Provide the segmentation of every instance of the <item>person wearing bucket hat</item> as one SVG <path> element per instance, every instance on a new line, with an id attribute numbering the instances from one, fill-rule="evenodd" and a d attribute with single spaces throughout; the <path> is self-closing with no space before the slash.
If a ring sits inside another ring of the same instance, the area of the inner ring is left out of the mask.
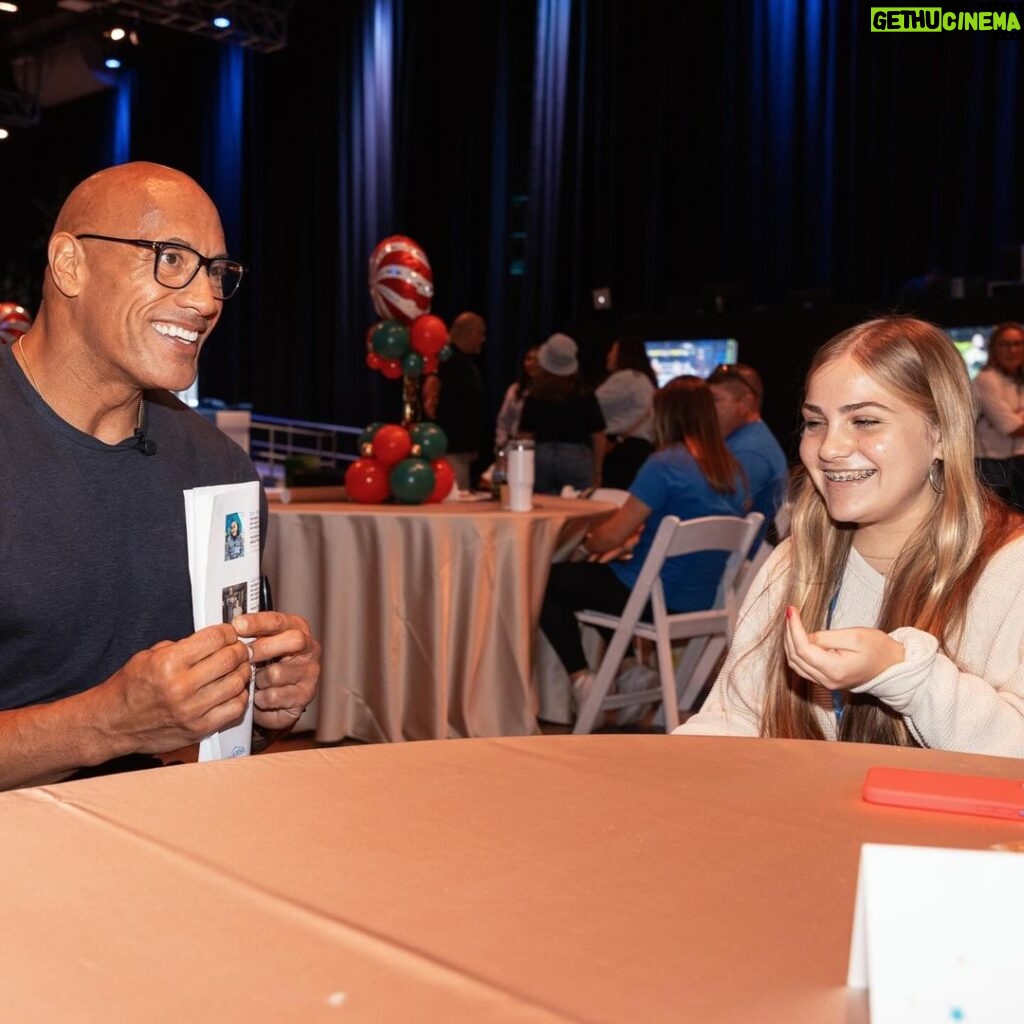
<path id="1" fill-rule="evenodd" d="M 578 374 L 578 361 L 577 357 L 578 349 L 575 341 L 567 335 L 562 333 L 555 333 L 549 337 L 541 347 L 538 353 L 538 361 L 542 369 L 555 376 L 562 377 L 569 377 Z"/>
<path id="2" fill-rule="evenodd" d="M 542 494 L 559 494 L 565 485 L 581 490 L 597 485 L 605 446 L 605 422 L 595 396 L 583 386 L 579 376 L 577 343 L 565 333 L 554 333 L 538 350 L 539 370 L 524 404 L 519 427 L 519 436 L 534 439 L 536 446 L 535 469 L 535 491 Z"/>

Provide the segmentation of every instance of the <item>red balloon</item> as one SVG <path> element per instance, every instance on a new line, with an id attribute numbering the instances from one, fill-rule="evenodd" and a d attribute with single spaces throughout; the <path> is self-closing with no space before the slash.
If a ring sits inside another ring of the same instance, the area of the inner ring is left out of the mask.
<path id="1" fill-rule="evenodd" d="M 439 361 L 437 355 L 431 355 L 424 357 L 423 375 L 427 375 L 437 373 L 439 365 Z"/>
<path id="2" fill-rule="evenodd" d="M 372 351 L 367 354 L 366 363 L 369 368 L 375 370 L 380 369 L 382 361 L 379 355 Z"/>
<path id="3" fill-rule="evenodd" d="M 436 316 L 427 314 L 417 317 L 412 323 L 410 329 L 410 343 L 413 350 L 424 356 L 434 355 L 441 350 L 448 341 L 448 330 L 442 319 Z"/>
<path id="4" fill-rule="evenodd" d="M 350 497 L 356 502 L 378 504 L 386 500 L 390 494 L 388 478 L 388 468 L 375 458 L 360 458 L 349 466 L 345 474 L 345 487 Z"/>
<path id="5" fill-rule="evenodd" d="M 448 496 L 455 482 L 454 472 L 449 462 L 442 457 L 431 461 L 430 465 L 434 472 L 435 480 L 434 488 L 425 503 L 441 502 Z"/>
<path id="6" fill-rule="evenodd" d="M 374 436 L 372 440 L 374 455 L 384 466 L 391 467 L 409 456 L 412 446 L 412 440 L 408 431 L 402 427 L 394 424 L 381 427 Z"/>
<path id="7" fill-rule="evenodd" d="M 403 368 L 401 360 L 388 358 L 390 359 L 381 359 L 379 367 L 381 373 L 388 379 L 397 379 L 403 376 Z"/>

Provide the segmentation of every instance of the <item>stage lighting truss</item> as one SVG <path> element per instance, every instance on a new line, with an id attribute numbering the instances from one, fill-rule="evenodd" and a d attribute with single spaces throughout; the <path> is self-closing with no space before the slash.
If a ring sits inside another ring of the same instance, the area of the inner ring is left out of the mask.
<path id="1" fill-rule="evenodd" d="M 137 28 L 128 23 L 118 21 L 103 31 L 100 45 L 102 65 L 108 70 L 117 70 L 134 64 L 136 51 L 140 42 Z"/>
<path id="2" fill-rule="evenodd" d="M 104 5 L 105 10 L 168 28 L 248 48 L 260 53 L 273 53 L 287 46 L 287 15 L 295 0 L 134 0 L 129 2 Z M 225 18 L 231 22 L 227 27 L 215 27 L 214 20 Z"/>

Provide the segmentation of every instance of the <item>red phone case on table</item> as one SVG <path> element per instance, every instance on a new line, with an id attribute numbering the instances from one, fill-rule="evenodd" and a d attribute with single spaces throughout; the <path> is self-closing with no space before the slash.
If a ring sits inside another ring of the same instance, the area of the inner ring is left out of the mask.
<path id="1" fill-rule="evenodd" d="M 864 782 L 862 794 L 865 801 L 873 803 L 1018 820 L 1024 822 L 1024 781 L 884 767 L 874 767 L 869 769 Z"/>

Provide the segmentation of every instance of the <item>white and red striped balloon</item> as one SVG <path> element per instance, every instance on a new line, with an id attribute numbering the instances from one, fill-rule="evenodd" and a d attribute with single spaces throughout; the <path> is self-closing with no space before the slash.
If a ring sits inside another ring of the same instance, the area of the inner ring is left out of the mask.
<path id="1" fill-rule="evenodd" d="M 31 325 L 32 321 L 28 311 L 21 306 L 13 302 L 0 302 L 0 344 L 12 344 L 22 335 L 26 333 Z"/>
<path id="2" fill-rule="evenodd" d="M 375 248 L 369 260 L 369 287 L 374 309 L 384 319 L 396 319 L 408 325 L 421 314 L 429 312 L 434 291 L 432 270 L 426 254 L 416 242 L 406 236 L 394 235 L 383 239 Z"/>

